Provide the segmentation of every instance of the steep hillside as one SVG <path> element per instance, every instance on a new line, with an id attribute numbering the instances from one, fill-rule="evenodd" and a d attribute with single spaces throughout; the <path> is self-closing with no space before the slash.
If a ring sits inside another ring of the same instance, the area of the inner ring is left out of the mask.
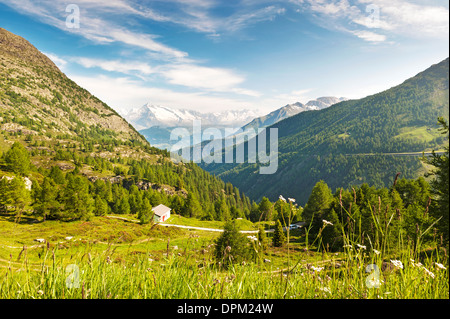
<path id="1" fill-rule="evenodd" d="M 279 169 L 274 175 L 258 175 L 258 164 L 218 164 L 202 165 L 205 169 L 238 186 L 255 200 L 267 195 L 272 199 L 276 199 L 280 193 L 293 197 L 304 203 L 307 199 L 314 184 L 321 179 L 325 180 L 332 189 L 341 186 L 357 185 L 365 182 L 377 186 L 386 186 L 392 183 L 397 171 L 404 177 L 414 178 L 424 169 L 419 159 L 419 154 L 404 155 L 399 153 L 420 153 L 427 150 L 438 149 L 446 142 L 436 129 L 438 116 L 449 117 L 449 79 L 448 74 L 449 62 L 448 58 L 403 83 L 386 91 L 358 100 L 343 101 L 323 110 L 303 112 L 271 126 L 278 129 L 279 143 Z"/>

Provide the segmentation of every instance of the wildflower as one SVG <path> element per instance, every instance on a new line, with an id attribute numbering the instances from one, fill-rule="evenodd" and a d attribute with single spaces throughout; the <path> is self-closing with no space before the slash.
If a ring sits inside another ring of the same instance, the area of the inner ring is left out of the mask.
<path id="1" fill-rule="evenodd" d="M 366 246 L 358 244 L 355 245 L 357 245 L 359 249 L 366 249 Z"/>
<path id="2" fill-rule="evenodd" d="M 288 198 L 289 201 L 293 203 L 295 203 L 296 200 L 293 198 Z"/>
<path id="3" fill-rule="evenodd" d="M 403 265 L 401 261 L 397 260 L 390 260 L 393 265 L 397 268 L 403 269 Z"/>
<path id="4" fill-rule="evenodd" d="M 427 269 L 428 268 L 423 267 L 424 271 L 430 276 L 433 278 L 435 277 L 434 273 L 433 273 Z"/>
<path id="5" fill-rule="evenodd" d="M 446 270 L 444 269 L 447 269 L 443 264 L 435 262 L 435 264 L 438 268 Z"/>
<path id="6" fill-rule="evenodd" d="M 332 225 L 334 224 L 326 220 L 323 220 L 323 224 L 326 225 Z"/>
<path id="7" fill-rule="evenodd" d="M 256 236 L 248 236 L 246 237 L 253 241 L 257 241 L 258 240 Z"/>
<path id="8" fill-rule="evenodd" d="M 285 202 L 286 202 L 286 200 L 281 194 L 279 197 L 280 201 L 281 200 Z"/>
<path id="9" fill-rule="evenodd" d="M 37 292 L 39 295 L 43 295 L 45 293 L 41 290 L 39 290 Z"/>
<path id="10" fill-rule="evenodd" d="M 381 252 L 375 249 L 373 249 L 373 252 L 377 255 L 381 254 L 379 253 Z"/>
<path id="11" fill-rule="evenodd" d="M 325 268 L 323 267 L 319 267 L 311 266 L 311 269 L 314 271 L 319 272 L 323 270 Z"/>
<path id="12" fill-rule="evenodd" d="M 343 248 L 349 248 L 351 250 L 353 248 L 352 245 L 351 245 L 347 244 L 349 245 L 344 245 Z"/>
<path id="13" fill-rule="evenodd" d="M 410 259 L 411 263 L 413 267 L 419 267 L 419 268 L 423 266 L 423 264 L 419 262 L 416 263 L 414 259 Z"/>
<path id="14" fill-rule="evenodd" d="M 319 287 L 320 290 L 324 292 L 330 293 L 331 295 L 331 290 L 327 287 Z"/>

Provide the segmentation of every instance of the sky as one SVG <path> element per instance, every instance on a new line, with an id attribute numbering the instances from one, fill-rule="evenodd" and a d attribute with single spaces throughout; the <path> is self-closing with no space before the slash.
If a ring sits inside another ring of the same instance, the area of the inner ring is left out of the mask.
<path id="1" fill-rule="evenodd" d="M 354 99 L 377 93 L 396 85 L 449 56 L 449 2 L 445 0 L 412 1 L 400 0 L 286 0 L 271 1 L 261 0 L 104 0 L 0 0 L 0 27 L 25 38 L 50 58 L 70 78 L 122 114 L 147 103 L 202 112 L 247 109 L 266 114 L 287 104 L 307 101 L 322 96 L 333 96 Z"/>

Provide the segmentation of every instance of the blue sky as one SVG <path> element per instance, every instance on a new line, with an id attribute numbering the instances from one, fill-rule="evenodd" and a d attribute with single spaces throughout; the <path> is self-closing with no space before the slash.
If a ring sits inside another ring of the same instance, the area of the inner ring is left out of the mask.
<path id="1" fill-rule="evenodd" d="M 53 0 L 0 0 L 0 26 L 27 39 L 41 51 L 48 55 L 69 77 L 117 110 L 122 113 L 146 103 L 197 110 L 203 112 L 231 109 L 253 109 L 264 114 L 289 103 L 302 102 L 321 96 L 359 98 L 382 91 L 401 82 L 449 56 L 449 1 L 363 0 L 280 0 L 276 1 L 254 0 L 161 0 L 157 1 L 115 0 L 104 1 L 94 0 L 65 1 Z"/>

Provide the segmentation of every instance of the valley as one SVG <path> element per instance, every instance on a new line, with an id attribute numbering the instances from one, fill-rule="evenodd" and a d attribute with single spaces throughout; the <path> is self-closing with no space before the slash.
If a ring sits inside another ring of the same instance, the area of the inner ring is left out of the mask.
<path id="1" fill-rule="evenodd" d="M 262 117 L 246 110 L 214 115 L 209 125 L 229 122 L 241 127 L 278 129 L 277 173 L 258 174 L 259 165 L 245 157 L 243 163 L 197 163 L 175 159 L 166 148 L 154 147 L 158 140 L 163 143 L 172 125 L 185 125 L 202 114 L 147 105 L 135 112 L 136 128 L 112 108 L 67 77 L 56 64 L 24 38 L 0 28 L 0 299 L 370 299 L 448 299 L 448 58 L 390 89 L 361 99 L 322 97 L 304 104 L 295 102 Z M 155 115 L 155 110 L 178 114 L 170 124 L 163 124 Z M 153 209 L 163 204 L 171 216 L 161 224 Z M 146 127 L 155 124 L 163 131 Z"/>

